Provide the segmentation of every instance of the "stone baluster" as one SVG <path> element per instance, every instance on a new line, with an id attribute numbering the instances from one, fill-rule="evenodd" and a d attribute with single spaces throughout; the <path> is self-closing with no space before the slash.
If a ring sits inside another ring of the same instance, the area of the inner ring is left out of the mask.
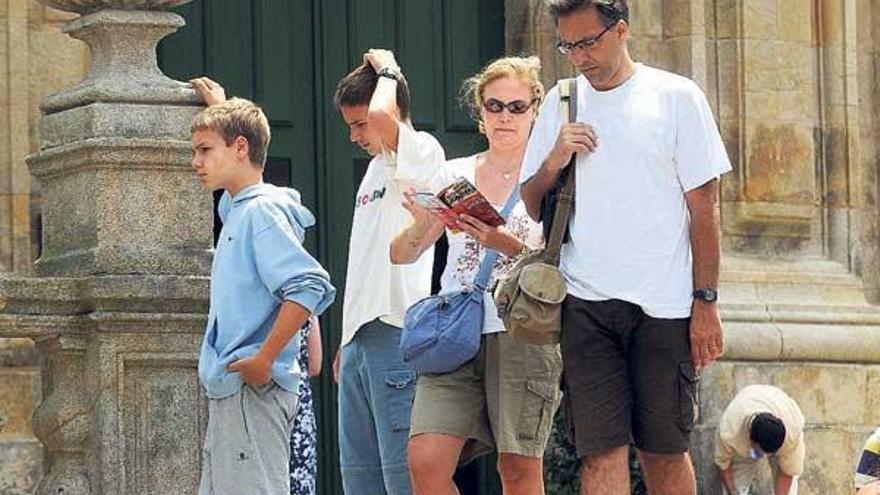
<path id="1" fill-rule="evenodd" d="M 33 419 L 35 434 L 45 445 L 48 459 L 47 474 L 42 478 L 37 491 L 38 495 L 62 494 L 71 495 L 85 495 L 92 493 L 88 471 L 88 446 L 92 432 L 91 417 L 87 400 L 88 395 L 85 378 L 85 342 L 81 336 L 62 338 L 58 335 L 37 340 L 37 346 L 44 356 L 43 372 L 45 396 L 35 412 Z"/>

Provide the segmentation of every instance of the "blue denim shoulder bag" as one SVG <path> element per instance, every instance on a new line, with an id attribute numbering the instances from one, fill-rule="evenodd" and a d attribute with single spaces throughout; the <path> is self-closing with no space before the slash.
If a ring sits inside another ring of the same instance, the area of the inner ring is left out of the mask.
<path id="1" fill-rule="evenodd" d="M 474 282 L 474 290 L 465 290 L 458 293 L 430 296 L 415 303 L 407 309 L 400 342 L 400 352 L 403 360 L 408 363 L 413 370 L 419 373 L 449 373 L 474 358 L 480 347 L 483 322 L 483 305 L 486 286 L 499 253 L 493 249 L 487 249 Z M 500 214 L 506 220 L 514 206 L 520 199 L 518 184 L 511 194 Z"/>

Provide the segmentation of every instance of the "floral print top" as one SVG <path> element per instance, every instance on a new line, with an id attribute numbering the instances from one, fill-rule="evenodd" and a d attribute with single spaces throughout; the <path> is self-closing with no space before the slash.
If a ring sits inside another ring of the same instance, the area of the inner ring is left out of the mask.
<path id="1" fill-rule="evenodd" d="M 447 229 L 449 248 L 447 256 L 447 263 L 441 278 L 441 294 L 447 294 L 472 289 L 482 259 L 486 251 L 475 239 L 463 232 L 454 234 Z M 532 248 L 542 247 L 543 243 L 542 229 L 540 223 L 535 222 L 528 216 L 524 203 L 520 200 L 514 207 L 507 220 L 506 229 Z M 464 177 L 475 184 L 476 155 L 448 161 L 444 170 L 450 183 L 454 177 Z M 506 331 L 499 317 L 491 293 L 486 292 L 484 302 L 484 321 L 483 334 Z M 499 254 L 495 262 L 487 287 L 491 289 L 494 285 L 497 278 L 507 273 L 518 259 Z M 499 211 L 503 208 L 503 204 L 494 206 Z"/>

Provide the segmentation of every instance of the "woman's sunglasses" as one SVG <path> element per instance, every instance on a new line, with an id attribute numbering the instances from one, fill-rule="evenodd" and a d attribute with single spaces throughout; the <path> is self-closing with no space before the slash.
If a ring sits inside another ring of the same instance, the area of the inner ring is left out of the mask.
<path id="1" fill-rule="evenodd" d="M 493 114 L 501 113 L 506 108 L 511 114 L 523 114 L 538 100 L 534 99 L 529 102 L 521 100 L 516 100 L 506 103 L 494 98 L 488 98 L 483 104 L 484 109 L 490 113 L 495 113 Z"/>

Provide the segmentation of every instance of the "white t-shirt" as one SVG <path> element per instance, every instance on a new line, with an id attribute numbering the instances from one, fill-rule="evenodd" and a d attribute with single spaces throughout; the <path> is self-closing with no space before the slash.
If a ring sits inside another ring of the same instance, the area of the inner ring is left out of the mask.
<path id="1" fill-rule="evenodd" d="M 343 330 L 341 346 L 349 343 L 361 326 L 377 318 L 396 327 L 402 327 L 405 310 L 416 301 L 429 295 L 433 262 L 433 247 L 415 263 L 405 265 L 392 265 L 390 258 L 391 239 L 411 222 L 411 214 L 401 206 L 404 191 L 411 187 L 420 190 L 436 188 L 439 172 L 445 164 L 445 153 L 438 141 L 430 134 L 416 131 L 406 125 L 400 124 L 396 164 L 380 154 L 372 159 L 357 192 L 350 240 L 343 310 Z"/>
<path id="2" fill-rule="evenodd" d="M 486 252 L 485 248 L 473 238 L 463 232 L 454 234 L 447 229 L 449 248 L 447 256 L 447 263 L 441 278 L 441 294 L 456 293 L 466 289 L 472 289 L 482 260 Z M 524 204 L 521 200 L 513 207 L 505 228 L 532 248 L 541 247 L 543 240 L 541 224 L 534 222 L 528 215 Z M 475 185 L 476 155 L 448 161 L 444 169 L 445 183 L 451 183 L 454 178 L 465 177 Z M 497 309 L 489 291 L 484 294 L 484 311 L 483 334 L 505 331 L 503 324 L 497 313 Z M 511 269 L 516 260 L 499 253 L 494 264 L 493 269 L 486 286 L 490 288 L 494 285 L 496 278 L 505 274 Z M 500 213 L 505 204 L 493 205 Z"/>
<path id="3" fill-rule="evenodd" d="M 594 154 L 580 154 L 577 159 L 575 206 L 570 221 L 571 241 L 563 244 L 560 264 L 570 295 L 586 300 L 622 299 L 638 305 L 650 316 L 660 318 L 683 318 L 689 316 L 692 302 L 692 263 L 689 236 L 689 216 L 684 193 L 698 187 L 730 170 L 731 166 L 704 94 L 692 80 L 638 63 L 635 73 L 621 86 L 607 91 L 597 92 L 582 75 L 578 77 L 578 121 L 592 124 L 598 137 L 598 147 Z M 558 87 L 548 93 L 539 113 L 525 155 L 520 181 L 525 182 L 537 172 L 555 144 L 561 123 Z"/>

